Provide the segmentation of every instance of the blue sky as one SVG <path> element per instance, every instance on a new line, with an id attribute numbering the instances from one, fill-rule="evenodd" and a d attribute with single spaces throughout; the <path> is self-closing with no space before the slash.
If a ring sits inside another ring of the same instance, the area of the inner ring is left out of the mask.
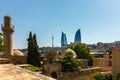
<path id="1" fill-rule="evenodd" d="M 74 41 L 75 33 L 78 30 L 76 29 L 81 29 L 82 38 L 82 42 L 85 43 L 90 44 L 100 42 L 111 42 L 120 40 L 120 0 L 0 0 L 0 24 L 4 23 L 3 22 L 3 17 L 6 15 L 8 15 L 12 17 L 12 21 L 14 26 L 15 24 L 14 41 L 14 48 L 18 48 L 22 49 L 23 48 L 27 48 L 27 40 L 29 33 L 29 31 L 31 31 L 37 35 L 37 40 L 40 47 L 45 46 L 52 46 L 52 33 L 54 36 L 54 45 L 56 46 L 60 46 L 61 41 L 61 31 L 65 32 L 67 36 L 68 42 L 69 43 Z"/>

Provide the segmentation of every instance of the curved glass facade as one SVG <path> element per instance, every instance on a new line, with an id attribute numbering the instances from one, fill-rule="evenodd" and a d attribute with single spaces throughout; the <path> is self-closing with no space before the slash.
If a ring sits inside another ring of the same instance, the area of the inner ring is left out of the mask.
<path id="1" fill-rule="evenodd" d="M 62 31 L 61 42 L 61 46 L 66 46 L 67 44 L 67 38 L 65 33 L 63 32 Z"/>
<path id="2" fill-rule="evenodd" d="M 81 44 L 81 32 L 79 28 L 76 32 L 74 42 L 77 43 L 75 42 L 80 42 Z"/>

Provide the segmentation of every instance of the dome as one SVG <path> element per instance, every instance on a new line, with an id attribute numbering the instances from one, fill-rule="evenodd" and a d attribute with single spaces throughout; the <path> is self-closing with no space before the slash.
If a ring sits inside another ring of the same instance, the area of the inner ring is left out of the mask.
<path id="1" fill-rule="evenodd" d="M 24 56 L 24 52 L 23 54 L 20 50 L 14 50 L 13 53 L 14 56 Z"/>
<path id="2" fill-rule="evenodd" d="M 64 55 L 70 52 L 73 54 L 73 58 L 76 58 L 78 56 L 76 54 L 72 49 L 68 48 L 68 49 L 64 51 L 63 55 Z"/>

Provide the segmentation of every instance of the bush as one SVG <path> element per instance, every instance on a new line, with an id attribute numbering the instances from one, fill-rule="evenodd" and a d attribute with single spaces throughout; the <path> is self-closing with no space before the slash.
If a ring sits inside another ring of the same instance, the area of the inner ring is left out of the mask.
<path id="1" fill-rule="evenodd" d="M 93 75 L 93 76 L 95 79 L 96 80 L 106 80 L 105 76 L 106 75 L 99 72 L 95 72 Z"/>
<path id="2" fill-rule="evenodd" d="M 77 59 L 73 58 L 73 54 L 70 52 L 66 53 L 68 54 L 64 54 L 66 55 L 62 58 L 60 58 L 56 59 L 55 63 L 60 62 L 62 66 L 62 72 L 70 72 L 68 71 L 73 72 L 80 72 L 81 68 L 81 64 Z"/>
<path id="3" fill-rule="evenodd" d="M 120 71 L 119 71 L 115 74 L 115 78 L 116 80 L 120 80 Z"/>

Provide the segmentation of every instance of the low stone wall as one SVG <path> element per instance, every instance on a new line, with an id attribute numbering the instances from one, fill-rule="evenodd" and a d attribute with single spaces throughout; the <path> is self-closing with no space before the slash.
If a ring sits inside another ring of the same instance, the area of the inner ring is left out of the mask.
<path id="1" fill-rule="evenodd" d="M 99 67 L 104 67 L 108 64 L 105 64 L 105 62 L 104 58 L 93 58 L 93 66 L 96 67 L 101 66 Z"/>
<path id="2" fill-rule="evenodd" d="M 0 64 L 6 64 L 10 63 L 10 59 L 2 58 L 0 58 Z"/>
<path id="3" fill-rule="evenodd" d="M 81 62 L 81 66 L 83 69 L 88 68 L 88 60 L 86 59 L 79 59 L 77 60 Z"/>
<path id="4" fill-rule="evenodd" d="M 11 61 L 13 64 L 26 64 L 26 61 L 27 57 L 25 56 L 12 56 Z"/>
<path id="5" fill-rule="evenodd" d="M 111 59 L 109 54 L 105 54 L 104 53 L 103 58 L 93 58 L 93 66 L 95 67 L 99 67 L 97 66 L 102 67 L 106 67 L 111 66 L 112 62 L 112 59 Z"/>
<path id="6" fill-rule="evenodd" d="M 62 73 L 61 78 L 61 79 L 58 80 L 94 80 L 92 76 L 92 74 L 96 72 L 100 72 L 101 70 L 101 68 L 100 67 L 96 67 L 94 68 L 84 69 L 80 72 L 76 73 L 70 72 Z"/>

